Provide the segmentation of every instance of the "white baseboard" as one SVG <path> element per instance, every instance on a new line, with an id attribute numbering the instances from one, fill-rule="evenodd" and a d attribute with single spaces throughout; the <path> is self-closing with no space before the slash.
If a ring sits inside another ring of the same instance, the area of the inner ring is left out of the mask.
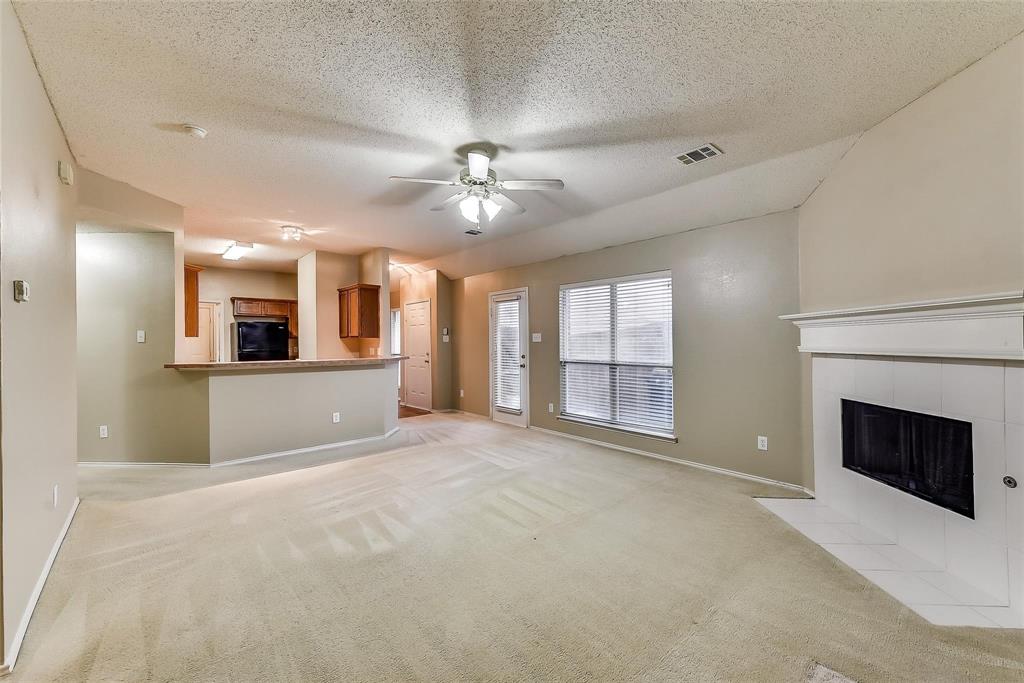
<path id="1" fill-rule="evenodd" d="M 170 467 L 174 468 L 191 467 L 207 468 L 210 466 L 205 463 L 184 463 L 162 462 L 138 462 L 116 461 L 79 461 L 77 466 L 84 467 L 106 468 L 133 467 Z"/>
<path id="2" fill-rule="evenodd" d="M 0 669 L 0 674 L 10 673 L 14 668 L 26 631 L 46 581 L 79 506 L 80 499 L 76 497 L 60 532 L 56 539 L 45 564 L 37 580 L 16 631 L 9 650 L 4 657 L 4 661 Z"/>
<path id="3" fill-rule="evenodd" d="M 813 492 L 802 486 L 714 466 L 623 446 L 531 425 L 529 429 L 549 434 L 625 452 L 644 456 L 688 466 L 724 475 L 764 484 L 777 486 L 807 494 L 813 497 Z"/>
<path id="4" fill-rule="evenodd" d="M 376 441 L 387 439 L 400 430 L 397 426 L 384 434 L 380 435 L 344 441 L 264 454 L 209 464 L 211 468 L 240 464 L 287 456 L 315 452 Z"/>
<path id="5" fill-rule="evenodd" d="M 382 435 L 325 444 L 283 451 L 264 454 L 209 464 L 205 463 L 134 462 L 118 462 L 114 461 L 104 462 L 99 461 L 79 462 L 79 467 L 113 468 L 128 467 L 153 467 L 186 468 L 190 467 L 211 468 L 248 463 L 268 459 L 314 452 L 369 442 L 386 439 L 400 430 L 397 426 Z"/>

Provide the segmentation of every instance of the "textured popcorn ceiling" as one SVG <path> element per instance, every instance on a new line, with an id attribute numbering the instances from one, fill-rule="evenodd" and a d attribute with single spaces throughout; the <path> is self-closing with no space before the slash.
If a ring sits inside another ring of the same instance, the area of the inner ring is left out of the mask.
<path id="1" fill-rule="evenodd" d="M 751 207 L 751 165 L 788 154 L 785 173 L 756 175 L 757 207 L 778 211 L 804 199 L 836 147 L 822 145 L 868 128 L 1024 29 L 1024 5 L 1018 2 L 608 3 L 453 2 L 293 3 L 289 2 L 20 2 L 15 5 L 59 117 L 80 164 L 185 206 L 189 260 L 214 263 L 229 239 L 261 243 L 247 264 L 285 268 L 311 246 L 355 254 L 373 246 L 391 246 L 405 262 L 435 258 L 471 273 L 473 256 L 487 250 L 489 268 L 506 264 L 496 240 L 510 247 L 522 241 L 507 238 L 534 229 L 530 243 L 558 244 L 557 232 L 586 224 L 575 219 L 616 205 L 723 174 L 714 187 L 736 187 L 735 193 L 683 193 L 671 208 L 685 227 L 712 213 L 716 220 L 741 218 Z M 500 177 L 562 177 L 568 186 L 563 193 L 517 193 L 528 212 L 521 216 L 500 215 L 487 236 L 469 237 L 457 212 L 431 213 L 426 209 L 449 194 L 447 188 L 403 185 L 387 180 L 388 174 L 452 177 L 459 171 L 455 148 L 475 140 L 491 140 L 502 149 L 494 165 Z M 707 141 L 721 146 L 726 156 L 685 168 L 673 156 Z M 329 230 L 308 242 L 288 246 L 277 238 L 282 222 Z M 174 130 L 185 120 L 209 128 L 209 137 L 199 142 Z M 625 221 L 601 239 L 615 243 L 637 239 Z M 531 258 L 559 255 L 554 248 L 531 251 Z"/>

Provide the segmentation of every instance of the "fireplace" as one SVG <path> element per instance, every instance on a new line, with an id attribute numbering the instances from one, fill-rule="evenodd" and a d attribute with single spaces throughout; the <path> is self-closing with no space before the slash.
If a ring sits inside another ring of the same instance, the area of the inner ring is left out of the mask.
<path id="1" fill-rule="evenodd" d="M 974 500 L 972 426 L 970 422 L 852 400 L 842 398 L 842 466 L 858 473 L 974 520 Z"/>

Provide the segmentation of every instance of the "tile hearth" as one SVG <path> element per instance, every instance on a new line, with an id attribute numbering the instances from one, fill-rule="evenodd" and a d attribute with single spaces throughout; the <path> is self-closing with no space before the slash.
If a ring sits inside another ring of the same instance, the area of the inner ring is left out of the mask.
<path id="1" fill-rule="evenodd" d="M 815 499 L 782 499 L 758 498 L 758 502 L 825 550 L 872 582 L 931 623 L 946 626 L 974 626 L 994 628 L 1024 628 L 1024 623 L 1008 605 L 959 579 L 903 547 L 846 517 Z"/>

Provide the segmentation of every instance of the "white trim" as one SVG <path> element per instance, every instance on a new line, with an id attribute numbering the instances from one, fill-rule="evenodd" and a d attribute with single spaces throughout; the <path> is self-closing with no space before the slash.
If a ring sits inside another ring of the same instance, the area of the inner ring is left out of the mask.
<path id="1" fill-rule="evenodd" d="M 79 506 L 80 499 L 76 497 L 61 530 L 58 535 L 30 596 L 28 603 L 16 630 L 9 649 L 0 668 L 0 674 L 9 673 L 13 670 L 25 635 L 35 608 L 53 565 Z"/>
<path id="2" fill-rule="evenodd" d="M 81 461 L 76 464 L 80 467 L 106 468 L 129 467 L 171 467 L 175 468 L 182 467 L 196 467 L 205 468 L 210 466 L 206 463 L 185 463 L 163 462 L 132 462 L 126 461 L 122 462 L 116 461 Z"/>
<path id="3" fill-rule="evenodd" d="M 1024 291 L 914 302 L 873 307 L 779 316 L 781 320 L 792 321 L 800 330 L 799 352 L 862 355 L 936 357 L 999 360 L 1024 360 Z"/>
<path id="4" fill-rule="evenodd" d="M 627 275 L 580 282 L 561 284 L 559 286 L 559 290 L 574 288 L 627 282 L 641 280 L 661 278 L 672 278 L 672 270 L 662 270 L 645 273 Z"/>
<path id="5" fill-rule="evenodd" d="M 611 449 L 684 465 L 715 473 L 764 484 L 777 486 L 807 494 L 814 498 L 814 492 L 808 488 L 798 485 L 705 464 L 623 446 L 531 425 L 529 429 L 538 431 L 553 435 L 604 447 Z"/>
<path id="6" fill-rule="evenodd" d="M 214 468 L 231 465 L 241 464 L 280 457 L 314 452 L 387 439 L 401 429 L 397 426 L 382 435 L 368 437 L 307 447 L 258 455 L 254 456 L 212 463 L 208 466 Z"/>
<path id="7" fill-rule="evenodd" d="M 289 450 L 264 454 L 214 463 L 156 463 L 134 462 L 79 462 L 78 466 L 105 468 L 130 467 L 189 467 L 212 468 L 258 461 L 280 457 L 314 452 L 387 439 L 399 431 L 400 427 L 396 426 L 382 435 L 380 435 Z"/>
<path id="8" fill-rule="evenodd" d="M 819 318 L 855 315 L 859 314 L 901 311 L 957 305 L 961 306 L 1000 302 L 1014 301 L 1024 298 L 1024 291 L 1018 291 L 1001 292 L 982 295 L 978 295 L 955 297 L 880 305 L 792 314 L 778 316 L 783 320 L 807 320 Z"/>

